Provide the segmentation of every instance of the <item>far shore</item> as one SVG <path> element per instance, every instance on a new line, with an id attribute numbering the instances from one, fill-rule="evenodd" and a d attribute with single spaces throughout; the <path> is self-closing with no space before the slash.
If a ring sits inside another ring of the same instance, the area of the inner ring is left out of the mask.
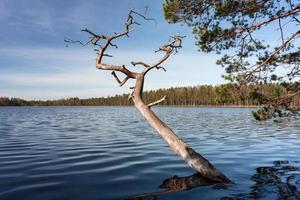
<path id="1" fill-rule="evenodd" d="M 262 105 L 158 105 L 155 107 L 203 107 L 220 108 L 260 108 L 264 106 Z M 7 106 L 0 106 L 1 107 L 135 107 L 132 105 L 27 105 L 29 106 L 25 105 L 20 106 L 18 105 L 11 105 Z"/>

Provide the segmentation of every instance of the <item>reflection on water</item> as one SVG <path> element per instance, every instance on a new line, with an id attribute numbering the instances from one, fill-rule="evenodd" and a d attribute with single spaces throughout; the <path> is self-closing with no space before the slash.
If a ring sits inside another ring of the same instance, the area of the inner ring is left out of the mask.
<path id="1" fill-rule="evenodd" d="M 52 200 L 61 199 L 84 200 L 88 199 L 97 200 L 123 199 L 130 197 L 149 199 L 153 198 L 174 200 L 181 199 L 295 199 L 299 197 L 300 133 L 300 119 L 261 122 L 253 120 L 250 109 L 234 108 L 187 108 L 161 107 L 155 108 L 155 112 L 181 137 L 196 150 L 200 152 L 220 170 L 234 182 L 226 187 L 214 184 L 196 175 L 190 176 L 193 172 L 185 163 L 177 157 L 136 111 L 134 107 L 11 107 L 9 108 L 0 108 L 0 200 L 7 200 Z"/>
<path id="2" fill-rule="evenodd" d="M 164 189 L 166 190 L 154 192 L 150 192 L 142 194 L 129 197 L 128 199 L 134 200 L 137 199 L 156 199 L 160 196 L 161 196 L 172 193 L 185 191 L 188 190 L 198 187 L 212 185 L 214 184 L 214 182 L 206 178 L 205 178 L 198 174 L 194 174 L 194 175 L 183 177 L 174 176 L 163 181 L 159 187 Z"/>
<path id="3" fill-rule="evenodd" d="M 209 180 L 204 178 L 197 174 L 193 174 L 195 175 L 184 177 L 180 177 L 174 176 L 168 179 L 164 180 L 160 186 L 162 188 L 164 188 L 175 192 L 188 190 L 196 187 L 209 185 L 213 184 L 213 182 Z"/>
<path id="4" fill-rule="evenodd" d="M 274 165 L 270 167 L 258 167 L 255 174 L 251 178 L 254 183 L 251 187 L 249 193 L 242 194 L 235 194 L 234 197 L 225 197 L 221 199 L 264 199 L 300 199 L 300 172 L 299 167 L 294 166 L 295 163 L 289 163 L 289 161 L 274 161 L 273 163 Z"/>
<path id="5" fill-rule="evenodd" d="M 300 171 L 298 167 L 293 166 L 289 164 L 289 161 L 273 161 L 274 165 L 269 167 L 258 167 L 255 174 L 250 179 L 255 183 L 250 187 L 250 191 L 247 193 L 235 194 L 230 197 L 222 197 L 221 200 L 251 199 L 300 199 Z M 212 181 L 203 177 L 198 174 L 195 174 L 190 176 L 184 177 L 180 177 L 174 176 L 163 181 L 159 188 L 166 189 L 162 191 L 152 192 L 146 193 L 129 197 L 128 200 L 156 199 L 161 196 L 171 194 L 169 193 L 182 192 L 199 187 L 212 185 L 216 189 L 227 189 L 230 185 L 226 185 L 212 182 Z"/>
<path id="6" fill-rule="evenodd" d="M 205 178 L 198 174 L 194 174 L 194 175 L 183 177 L 174 176 L 170 178 L 164 180 L 159 187 L 164 189 L 166 190 L 161 191 L 144 193 L 144 194 L 132 196 L 127 199 L 133 200 L 142 199 L 157 199 L 157 197 L 171 193 L 180 192 L 192 189 L 198 187 L 202 186 L 206 186 L 214 184 L 214 182 L 210 180 Z"/>

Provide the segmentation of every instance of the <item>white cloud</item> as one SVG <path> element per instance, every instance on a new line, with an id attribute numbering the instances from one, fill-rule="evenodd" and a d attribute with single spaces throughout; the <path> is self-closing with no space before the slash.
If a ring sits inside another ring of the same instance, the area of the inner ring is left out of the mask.
<path id="1" fill-rule="evenodd" d="M 3 48 L 4 47 L 0 48 L 0 54 L 9 57 L 14 60 L 17 61 L 32 61 L 39 64 L 48 65 L 52 63 L 58 62 L 66 64 L 81 63 L 79 64 L 87 63 L 91 63 L 92 60 L 93 62 L 94 55 L 92 51 L 88 51 L 87 49 L 79 48 L 76 49 L 72 48 L 45 48 L 41 47 L 37 48 L 28 48 L 24 47 L 18 48 L 9 48 L 11 47 Z M 47 61 L 49 63 L 44 63 Z"/>
<path id="2" fill-rule="evenodd" d="M 76 97 L 83 98 L 102 97 L 111 96 L 117 94 L 129 93 L 122 88 L 113 88 L 92 87 L 94 88 L 84 89 L 67 89 L 69 90 L 64 89 L 60 90 L 48 89 L 35 89 L 28 91 L 21 90 L 19 91 L 14 90 L 0 89 L 0 96 L 13 97 L 18 97 L 27 100 L 52 100 L 65 98 Z"/>
<path id="3" fill-rule="evenodd" d="M 41 69 L 37 72 L 17 72 L 8 71 L 0 73 L 0 81 L 5 85 L 6 89 L 4 90 L 2 85 L 2 95 L 19 97 L 29 99 L 50 99 L 74 96 L 78 96 L 83 98 L 87 97 L 113 95 L 119 93 L 129 92 L 128 86 L 133 86 L 133 82 L 127 84 L 120 90 L 115 81 L 108 71 L 100 71 L 96 69 L 94 64 L 95 56 L 93 52 L 80 48 L 76 49 L 70 48 L 7 48 L 9 49 L 0 48 L 0 53 L 11 57 L 16 60 L 20 60 L 21 64 L 25 59 L 40 66 Z M 197 53 L 180 52 L 166 61 L 163 65 L 167 70 L 167 72 L 159 71 L 155 70 L 148 75 L 145 82 L 145 90 L 170 87 L 183 86 L 189 86 L 201 84 L 218 84 L 223 82 L 221 75 L 223 71 L 220 67 L 215 65 L 215 57 L 201 55 Z M 151 64 L 162 56 L 162 54 L 155 54 L 151 51 L 113 51 L 114 58 L 109 58 L 108 63 L 121 64 L 127 64 L 133 61 L 141 60 Z M 129 67 L 133 70 L 142 70 L 143 66 Z M 49 72 L 49 68 L 54 69 Z"/>
<path id="4" fill-rule="evenodd" d="M 28 100 L 35 99 L 44 99 L 42 100 L 51 99 L 55 99 L 72 97 L 76 96 L 82 98 L 96 97 L 112 95 L 124 93 L 129 92 L 128 87 L 120 88 L 119 89 L 118 85 L 110 74 L 109 72 L 99 71 L 95 69 L 90 70 L 73 72 L 67 73 L 43 73 L 36 74 L 26 73 L 0 73 L 0 82 L 7 87 L 0 86 L 0 96 L 17 97 L 23 98 Z"/>
<path id="5" fill-rule="evenodd" d="M 96 84 L 103 82 L 101 85 L 108 86 L 107 81 L 108 74 L 92 72 L 89 70 L 87 71 L 81 71 L 66 73 L 43 73 L 45 74 L 39 73 L 36 74 L 32 73 L 0 73 L 0 80 L 9 84 L 23 86 L 49 87 L 58 86 L 64 87 L 68 86 L 77 87 L 88 86 Z"/>

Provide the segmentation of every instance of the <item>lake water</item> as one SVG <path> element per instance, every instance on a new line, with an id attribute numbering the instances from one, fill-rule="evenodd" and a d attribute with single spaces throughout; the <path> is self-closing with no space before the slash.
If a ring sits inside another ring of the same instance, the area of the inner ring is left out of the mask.
<path id="1" fill-rule="evenodd" d="M 106 199 L 169 199 L 300 199 L 300 118 L 296 117 L 277 121 L 257 122 L 251 116 L 251 109 L 243 108 L 196 108 L 158 107 L 153 110 L 181 137 L 193 148 L 203 155 L 221 171 L 229 177 L 234 183 L 227 186 L 209 183 L 202 178 L 194 175 L 192 169 L 173 153 L 156 132 L 150 127 L 133 107 L 1 107 L 0 112 L 0 200 L 48 200 L 60 199 L 67 200 Z"/>

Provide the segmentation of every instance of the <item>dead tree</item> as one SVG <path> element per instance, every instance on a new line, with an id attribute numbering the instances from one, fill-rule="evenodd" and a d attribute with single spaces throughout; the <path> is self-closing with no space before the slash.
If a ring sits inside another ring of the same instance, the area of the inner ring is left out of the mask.
<path id="1" fill-rule="evenodd" d="M 190 147 L 171 130 L 165 123 L 161 121 L 151 109 L 151 107 L 160 103 L 166 99 L 165 97 L 152 103 L 146 104 L 143 100 L 142 95 L 145 76 L 153 69 L 159 69 L 166 70 L 160 65 L 166 60 L 175 52 L 181 48 L 182 36 L 176 35 L 171 38 L 169 43 L 162 46 L 155 52 L 163 52 L 164 54 L 161 59 L 160 59 L 153 64 L 148 64 L 141 61 L 133 61 L 130 63 L 134 66 L 140 66 L 144 69 L 139 72 L 133 71 L 129 69 L 124 65 L 116 65 L 103 63 L 103 57 L 112 57 L 112 55 L 106 53 L 109 47 L 113 47 L 118 48 L 118 46 L 112 42 L 117 39 L 128 35 L 133 25 L 137 23 L 132 16 L 137 15 L 149 21 L 149 19 L 142 15 L 132 10 L 131 10 L 128 15 L 125 25 L 125 30 L 120 33 L 115 33 L 109 37 L 101 34 L 97 34 L 86 28 L 82 30 L 90 35 L 90 39 L 85 43 L 68 39 L 64 39 L 67 43 L 79 43 L 84 46 L 88 44 L 91 44 L 97 47 L 96 68 L 100 70 L 109 70 L 120 86 L 123 86 L 129 79 L 133 79 L 136 81 L 131 93 L 129 97 L 133 102 L 138 111 L 139 111 L 148 122 L 160 135 L 168 144 L 172 150 L 176 152 L 186 163 L 202 176 L 214 181 L 226 183 L 231 182 L 228 178 L 220 172 L 206 159 Z M 117 74 L 118 73 L 124 74 L 125 77 L 122 81 Z"/>

